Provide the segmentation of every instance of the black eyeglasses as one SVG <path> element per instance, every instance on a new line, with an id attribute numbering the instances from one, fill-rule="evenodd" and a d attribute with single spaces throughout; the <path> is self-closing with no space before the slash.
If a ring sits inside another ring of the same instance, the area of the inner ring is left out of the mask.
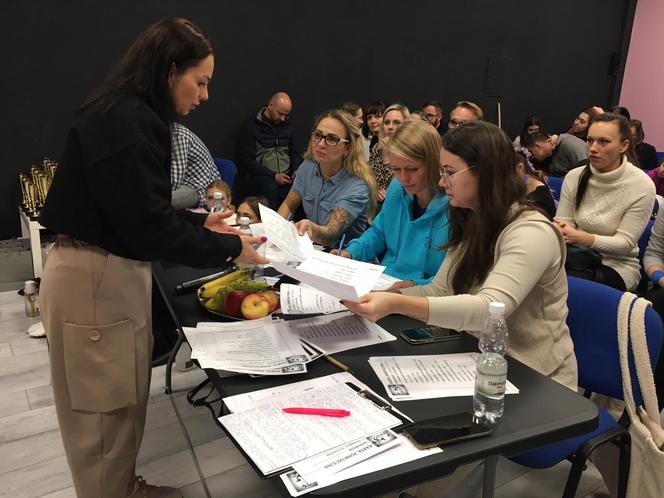
<path id="1" fill-rule="evenodd" d="M 333 147 L 337 145 L 341 142 L 349 143 L 351 140 L 341 138 L 335 135 L 330 134 L 326 135 L 319 132 L 313 132 L 311 135 L 312 140 L 317 143 L 324 139 L 326 144 L 327 145 Z"/>
<path id="2" fill-rule="evenodd" d="M 467 122 L 462 120 L 463 121 L 453 119 L 449 119 L 448 124 L 449 128 L 456 128 L 465 122 Z"/>

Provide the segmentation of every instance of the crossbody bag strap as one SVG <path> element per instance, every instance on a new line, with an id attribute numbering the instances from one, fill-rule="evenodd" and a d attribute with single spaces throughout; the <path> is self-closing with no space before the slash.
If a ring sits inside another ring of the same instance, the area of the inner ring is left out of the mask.
<path id="1" fill-rule="evenodd" d="M 631 374 L 629 367 L 628 355 L 629 331 L 629 321 L 632 304 L 636 296 L 627 292 L 622 295 L 618 305 L 617 320 L 617 337 L 618 341 L 623 391 L 623 398 L 625 403 L 625 407 L 631 420 L 637 420 L 636 406 L 633 398 Z"/>

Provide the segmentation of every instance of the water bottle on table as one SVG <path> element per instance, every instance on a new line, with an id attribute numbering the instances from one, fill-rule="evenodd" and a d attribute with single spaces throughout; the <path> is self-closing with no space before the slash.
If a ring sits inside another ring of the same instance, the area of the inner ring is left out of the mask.
<path id="1" fill-rule="evenodd" d="M 479 341 L 479 347 L 482 352 L 477 361 L 473 405 L 475 417 L 480 420 L 490 423 L 495 423 L 503 414 L 507 372 L 507 362 L 504 356 L 508 348 L 509 335 L 505 317 L 505 304 L 492 301 L 489 305 L 489 317 Z"/>
<path id="2" fill-rule="evenodd" d="M 263 276 L 264 272 L 264 265 L 240 264 L 240 268 L 246 268 L 252 270 L 253 278 L 257 279 Z M 248 236 L 252 236 L 252 231 L 250 225 L 250 219 L 247 217 L 242 217 L 239 219 L 240 223 L 239 230 Z M 266 243 L 262 243 L 264 244 L 254 245 L 254 247 L 261 256 L 265 256 L 266 247 Z"/>

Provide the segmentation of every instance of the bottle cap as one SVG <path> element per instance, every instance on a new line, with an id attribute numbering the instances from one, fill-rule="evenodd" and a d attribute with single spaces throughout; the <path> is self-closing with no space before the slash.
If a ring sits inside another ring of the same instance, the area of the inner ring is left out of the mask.
<path id="1" fill-rule="evenodd" d="M 489 305 L 489 313 L 492 314 L 497 314 L 504 315 L 505 313 L 506 308 L 504 303 L 498 302 L 490 302 Z"/>
<path id="2" fill-rule="evenodd" d="M 250 222 L 250 218 L 245 216 L 239 218 L 241 219 L 239 220 L 241 225 L 248 225 Z"/>
<path id="3" fill-rule="evenodd" d="M 213 198 L 216 200 L 222 200 L 223 198 L 223 193 L 218 191 L 216 191 L 215 193 L 214 191 Z"/>
<path id="4" fill-rule="evenodd" d="M 32 294 L 36 292 L 36 282 L 33 280 L 28 280 L 24 282 L 24 293 L 28 294 Z"/>

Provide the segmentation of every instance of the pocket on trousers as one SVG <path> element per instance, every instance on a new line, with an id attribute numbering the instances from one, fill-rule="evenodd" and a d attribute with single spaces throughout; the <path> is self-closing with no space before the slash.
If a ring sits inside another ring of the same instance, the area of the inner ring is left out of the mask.
<path id="1" fill-rule="evenodd" d="M 82 325 L 71 323 L 65 323 L 63 334 L 63 341 L 65 372 L 72 409 L 93 412 L 108 412 L 137 404 L 136 381 L 136 359 L 135 332 L 131 319 L 121 321 L 103 325 Z"/>

